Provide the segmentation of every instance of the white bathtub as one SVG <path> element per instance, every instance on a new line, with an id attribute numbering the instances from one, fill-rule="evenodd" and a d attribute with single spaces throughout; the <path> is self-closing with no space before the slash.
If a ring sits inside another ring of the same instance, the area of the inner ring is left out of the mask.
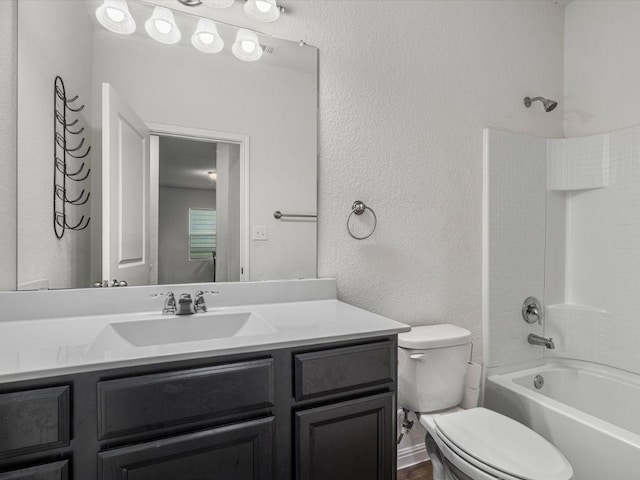
<path id="1" fill-rule="evenodd" d="M 489 374 L 485 384 L 484 405 L 525 424 L 543 436 L 557 447 L 572 464 L 575 474 L 575 480 L 625 480 L 640 479 L 640 376 L 612 368 L 580 361 L 553 359 L 543 363 L 524 365 L 519 370 L 508 373 Z M 534 385 L 534 379 L 538 374 L 544 378 L 544 385 L 538 390 Z"/>

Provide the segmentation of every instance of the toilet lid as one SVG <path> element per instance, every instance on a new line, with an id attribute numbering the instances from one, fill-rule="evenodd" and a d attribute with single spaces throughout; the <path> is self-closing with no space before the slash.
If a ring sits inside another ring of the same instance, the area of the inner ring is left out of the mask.
<path id="1" fill-rule="evenodd" d="M 469 410 L 434 417 L 434 422 L 443 441 L 453 444 L 472 458 L 476 459 L 480 464 L 475 464 L 480 468 L 483 463 L 494 469 L 525 480 L 569 480 L 574 476 L 571 466 L 561 453 L 541 436 L 523 425 L 505 416 L 484 408 L 474 408 Z"/>
<path id="2" fill-rule="evenodd" d="M 451 324 L 437 324 L 438 325 L 415 326 L 408 332 L 398 334 L 398 344 L 400 348 L 415 349 L 427 349 L 454 346 L 465 344 L 471 342 L 471 331 Z"/>

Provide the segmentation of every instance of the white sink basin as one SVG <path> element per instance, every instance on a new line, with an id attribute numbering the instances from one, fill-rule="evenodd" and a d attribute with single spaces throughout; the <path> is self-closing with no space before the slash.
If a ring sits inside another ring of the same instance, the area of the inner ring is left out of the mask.
<path id="1" fill-rule="evenodd" d="M 278 331 L 259 315 L 253 312 L 215 313 L 211 312 L 191 315 L 167 317 L 158 319 L 148 320 L 131 321 L 109 324 L 114 332 L 124 340 L 135 346 L 147 346 L 182 343 L 224 338 L 260 335 L 272 333 Z"/>

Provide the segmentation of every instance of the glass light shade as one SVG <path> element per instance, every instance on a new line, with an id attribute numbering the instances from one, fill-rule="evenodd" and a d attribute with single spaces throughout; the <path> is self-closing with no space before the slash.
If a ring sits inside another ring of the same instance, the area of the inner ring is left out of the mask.
<path id="1" fill-rule="evenodd" d="M 216 8 L 227 8 L 233 5 L 235 0 L 203 0 L 203 4 Z"/>
<path id="2" fill-rule="evenodd" d="M 104 0 L 103 4 L 96 9 L 96 18 L 103 27 L 112 32 L 119 34 L 132 34 L 136 28 L 136 23 L 129 11 L 126 0 Z"/>
<path id="3" fill-rule="evenodd" d="M 275 0 L 248 0 L 244 6 L 244 12 L 251 19 L 262 22 L 272 22 L 278 19 L 280 15 L 280 10 L 277 5 Z"/>
<path id="4" fill-rule="evenodd" d="M 149 35 L 155 40 L 161 43 L 168 44 L 174 44 L 180 41 L 181 37 L 180 31 L 175 23 L 174 17 L 172 11 L 168 8 L 156 6 L 151 17 L 145 22 L 145 29 Z"/>
<path id="5" fill-rule="evenodd" d="M 218 53 L 224 48 L 224 42 L 218 32 L 215 22 L 209 19 L 201 18 L 198 22 L 196 29 L 191 39 L 192 45 L 197 49 L 205 53 Z"/>
<path id="6" fill-rule="evenodd" d="M 239 29 L 237 33 L 235 42 L 232 47 L 232 52 L 236 58 L 243 61 L 250 62 L 259 60 L 264 52 L 261 47 L 256 33 L 252 31 L 244 29 Z"/>

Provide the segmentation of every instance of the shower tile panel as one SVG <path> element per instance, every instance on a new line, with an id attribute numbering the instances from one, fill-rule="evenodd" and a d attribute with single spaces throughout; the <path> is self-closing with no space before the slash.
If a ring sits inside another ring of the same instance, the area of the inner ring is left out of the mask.
<path id="1" fill-rule="evenodd" d="M 510 364 L 543 357 L 540 349 L 527 344 L 527 335 L 531 333 L 542 334 L 542 327 L 536 324 L 530 325 L 523 321 L 521 314 L 522 301 L 529 296 L 535 296 L 542 300 L 544 292 L 545 235 L 546 155 L 547 139 L 485 129 L 484 238 L 483 316 L 484 332 L 488 332 L 484 339 L 485 365 L 489 367 Z"/>
<path id="2" fill-rule="evenodd" d="M 557 339 L 555 351 L 547 351 L 545 355 L 575 358 L 608 365 L 640 374 L 640 351 L 637 340 L 640 336 L 640 322 L 637 315 L 640 310 L 640 296 L 637 289 L 640 284 L 640 126 L 606 134 L 578 139 L 565 139 L 566 145 L 607 137 L 610 160 L 610 178 L 617 180 L 609 183 L 609 189 L 567 193 L 566 256 L 565 275 L 566 285 L 564 305 L 548 305 L 547 333 Z M 559 247 L 547 243 L 547 250 Z"/>
<path id="3" fill-rule="evenodd" d="M 547 180 L 547 188 L 551 190 L 570 191 L 608 187 L 615 183 L 615 164 L 611 159 L 610 134 L 604 134 L 588 137 L 565 139 L 548 139 L 547 144 L 547 159 L 548 163 Z"/>

